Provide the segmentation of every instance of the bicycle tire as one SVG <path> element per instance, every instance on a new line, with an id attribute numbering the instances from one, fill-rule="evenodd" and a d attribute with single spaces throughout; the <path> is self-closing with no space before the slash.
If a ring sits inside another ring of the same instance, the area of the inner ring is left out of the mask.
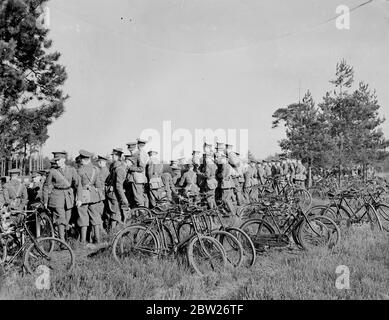
<path id="1" fill-rule="evenodd" d="M 224 230 L 232 234 L 242 243 L 244 256 L 244 260 L 243 262 L 244 266 L 251 267 L 255 264 L 256 258 L 256 252 L 254 244 L 248 234 L 242 230 L 238 228 L 232 227 L 228 227 Z"/>
<path id="2" fill-rule="evenodd" d="M 215 237 L 220 243 L 223 246 L 226 256 L 228 262 L 235 267 L 240 267 L 243 261 L 243 246 L 239 240 L 232 234 L 226 231 L 220 230 L 214 230 L 211 232 L 211 236 Z"/>
<path id="3" fill-rule="evenodd" d="M 383 231 L 383 227 L 381 221 L 381 220 L 374 207 L 369 203 L 365 206 L 367 206 L 367 214 L 369 221 L 369 222 L 371 229 L 372 230 L 374 231 L 378 229 L 378 231 Z"/>
<path id="4" fill-rule="evenodd" d="M 343 206 L 339 206 L 333 203 L 329 204 L 327 207 L 324 211 L 322 215 L 328 217 L 334 221 L 338 226 L 343 226 L 344 223 L 348 224 L 351 218 L 351 215 L 348 209 L 347 209 Z"/>
<path id="5" fill-rule="evenodd" d="M 389 232 L 389 205 L 384 204 L 380 203 L 381 204 L 376 205 L 375 209 L 380 218 L 383 230 Z"/>
<path id="6" fill-rule="evenodd" d="M 154 255 L 159 253 L 160 245 L 158 237 L 154 232 L 147 228 L 141 225 L 130 225 L 125 227 L 116 234 L 113 240 L 112 245 L 112 253 L 115 260 L 120 263 L 125 259 L 139 254 Z M 143 237 L 144 233 L 146 235 Z M 141 247 L 138 245 L 142 245 Z"/>
<path id="7" fill-rule="evenodd" d="M 273 227 L 267 222 L 261 219 L 251 219 L 246 221 L 239 227 L 239 228 L 249 235 L 257 251 L 258 250 L 263 250 L 264 246 L 265 245 L 261 244 L 260 239 L 259 240 L 260 235 L 264 235 L 275 234 L 275 231 Z M 258 225 L 257 229 L 253 226 Z M 251 229 L 254 227 L 254 230 Z"/>
<path id="8" fill-rule="evenodd" d="M 300 224 L 298 228 L 298 237 L 300 244 L 304 250 L 308 250 L 313 247 L 326 247 L 330 249 L 334 248 L 340 242 L 341 236 L 340 230 L 336 223 L 331 219 L 325 216 L 316 216 L 312 217 L 309 217 Z M 309 242 L 313 239 L 311 243 Z"/>
<path id="9" fill-rule="evenodd" d="M 226 267 L 227 263 L 227 259 L 222 244 L 214 238 L 209 236 L 197 235 L 192 238 L 189 243 L 187 247 L 187 256 L 190 267 L 195 271 L 198 275 L 203 276 L 210 271 L 220 272 Z M 206 268 L 207 261 L 210 261 L 210 268 Z M 201 263 L 205 260 L 205 264 Z M 206 249 L 206 243 L 208 244 Z"/>
<path id="10" fill-rule="evenodd" d="M 24 266 L 30 274 L 36 274 L 41 265 L 47 267 L 51 270 L 55 269 L 59 273 L 69 272 L 74 266 L 75 262 L 75 258 L 74 253 L 70 246 L 65 242 L 59 239 L 52 237 L 46 237 L 35 239 L 35 243 L 33 242 L 28 246 L 24 253 Z M 50 243 L 46 245 L 51 249 L 45 250 L 45 241 Z M 36 247 L 39 245 L 39 248 Z M 43 261 L 38 260 L 42 259 Z"/>

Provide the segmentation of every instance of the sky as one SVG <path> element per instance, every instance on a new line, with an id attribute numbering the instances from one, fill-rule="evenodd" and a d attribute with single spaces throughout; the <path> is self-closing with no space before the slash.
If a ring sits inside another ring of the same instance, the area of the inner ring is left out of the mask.
<path id="1" fill-rule="evenodd" d="M 339 30 L 333 21 L 322 23 L 336 15 L 338 5 L 357 6 L 367 0 L 240 0 L 50 0 L 48 4 L 50 15 L 50 37 L 54 43 L 54 49 L 62 53 L 60 63 L 66 66 L 68 77 L 64 90 L 70 97 L 66 104 L 66 113 L 49 127 L 49 137 L 43 150 L 46 154 L 58 150 L 65 150 L 75 157 L 82 148 L 98 154 L 108 154 L 115 147 L 125 148 L 125 144 L 136 139 L 146 129 L 158 130 L 161 139 L 169 140 L 163 133 L 163 121 L 169 121 L 172 131 L 179 129 L 194 136 L 195 129 L 235 129 L 237 134 L 230 139 L 238 152 L 245 146 L 259 159 L 280 151 L 278 141 L 286 135 L 283 128 L 271 129 L 272 115 L 276 109 L 296 102 L 309 89 L 317 103 L 332 88 L 329 80 L 334 77 L 336 64 L 343 58 L 354 67 L 356 81 L 364 81 L 377 91 L 382 116 L 389 118 L 389 0 L 376 0 L 350 13 L 350 30 Z M 389 137 L 389 120 L 383 126 L 384 133 Z M 164 150 L 164 158 L 171 154 Z M 247 131 L 248 142 L 243 140 Z"/>

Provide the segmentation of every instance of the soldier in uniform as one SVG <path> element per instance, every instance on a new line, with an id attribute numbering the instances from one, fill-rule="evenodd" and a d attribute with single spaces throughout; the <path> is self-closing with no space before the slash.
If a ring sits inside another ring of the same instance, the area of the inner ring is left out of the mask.
<path id="1" fill-rule="evenodd" d="M 242 168 L 241 161 L 239 158 L 239 153 L 232 151 L 232 145 L 225 145 L 228 146 L 227 150 L 228 163 L 230 164 L 231 168 L 231 173 L 232 179 L 234 183 L 233 191 L 236 201 L 237 205 L 240 206 L 244 205 L 246 202 L 245 198 L 243 194 L 243 182 L 242 184 L 243 173 Z"/>
<path id="2" fill-rule="evenodd" d="M 257 164 L 257 173 L 258 181 L 260 185 L 265 185 L 266 181 L 266 174 L 265 170 L 264 161 L 258 161 Z"/>
<path id="3" fill-rule="evenodd" d="M 107 158 L 100 155 L 98 155 L 97 160 L 98 173 L 98 177 L 100 181 L 99 195 L 101 200 L 100 205 L 101 206 L 100 211 L 102 215 L 103 224 L 107 227 L 106 222 L 108 217 L 106 215 L 107 209 L 106 190 L 105 192 L 106 182 L 109 175 L 109 170 L 107 166 L 107 162 L 108 160 Z"/>
<path id="4" fill-rule="evenodd" d="M 187 164 L 187 171 L 185 171 L 181 178 L 179 182 L 179 187 L 183 188 L 184 190 L 184 196 L 189 197 L 190 195 L 197 196 L 199 192 L 199 189 L 197 185 L 197 175 L 195 171 L 194 173 L 194 166 L 192 163 L 188 163 L 190 164 Z"/>
<path id="5" fill-rule="evenodd" d="M 248 165 L 245 172 L 244 176 L 245 180 L 244 185 L 244 190 L 245 196 L 248 201 L 256 201 L 255 197 L 254 196 L 255 190 L 254 192 L 253 188 L 256 184 L 255 185 L 254 178 L 255 180 L 257 174 L 256 171 L 255 162 L 257 162 L 253 159 L 249 159 L 248 161 Z"/>
<path id="6" fill-rule="evenodd" d="M 151 150 L 148 152 L 149 158 L 146 167 L 147 178 L 149 182 L 148 186 L 149 192 L 149 198 L 151 207 L 155 207 L 158 200 L 161 199 L 161 194 L 163 191 L 163 187 L 164 187 L 161 176 L 162 174 L 163 166 L 157 158 L 158 152 Z"/>
<path id="7" fill-rule="evenodd" d="M 233 191 L 234 183 L 231 176 L 231 167 L 227 161 L 226 155 L 224 153 L 220 153 L 218 157 L 218 172 L 217 177 L 218 175 L 220 185 L 221 193 L 221 198 L 231 215 L 235 214 L 235 209 L 233 203 Z"/>
<path id="8" fill-rule="evenodd" d="M 123 188 L 123 184 L 126 178 L 126 168 L 121 159 L 123 152 L 121 148 L 115 148 L 112 152 L 112 162 L 109 171 L 109 175 L 106 180 L 106 195 L 108 207 L 108 214 L 110 222 L 110 230 L 112 231 L 116 228 L 117 222 L 122 221 L 122 216 L 123 214 L 122 207 L 128 207 L 129 204 L 127 199 Z"/>
<path id="9" fill-rule="evenodd" d="M 145 145 L 146 145 L 146 141 L 139 139 L 137 143 L 138 148 L 138 152 L 134 153 L 135 158 L 134 165 L 128 169 L 128 180 L 130 183 L 135 206 L 138 207 L 143 206 L 148 208 L 148 201 L 147 197 L 145 193 L 145 185 L 147 182 L 147 178 L 145 174 L 146 165 L 148 160 L 148 156 L 144 149 Z"/>
<path id="10" fill-rule="evenodd" d="M 43 188 L 42 178 L 41 174 L 39 172 L 36 172 L 32 173 L 31 178 L 32 180 L 27 189 L 28 197 L 28 202 L 29 204 L 36 203 L 40 203 L 42 200 L 42 186 Z"/>
<path id="11" fill-rule="evenodd" d="M 174 181 L 173 180 L 172 174 L 169 172 L 166 172 L 162 173 L 161 179 L 164 186 L 163 189 L 164 193 L 162 194 L 162 198 L 165 197 L 166 197 L 167 200 L 172 201 L 173 201 L 173 195 L 177 195 L 177 192 Z M 171 169 L 172 171 L 174 167 L 171 167 Z M 181 169 L 177 167 L 179 170 Z"/>
<path id="12" fill-rule="evenodd" d="M 177 187 L 182 176 L 182 170 L 180 166 L 172 164 L 174 165 L 171 165 L 171 169 L 172 175 L 173 184 Z"/>
<path id="13" fill-rule="evenodd" d="M 76 171 L 76 169 L 65 164 L 67 152 L 62 151 L 60 152 L 53 152 L 54 158 L 56 165 L 51 168 L 43 186 L 43 201 L 45 208 L 50 208 L 53 215 L 54 222 L 58 226 L 58 230 L 61 240 L 65 240 L 65 229 L 69 226 L 72 210 L 75 204 L 79 208 L 82 204 L 82 189 L 79 176 Z"/>
<path id="14" fill-rule="evenodd" d="M 208 206 L 211 209 L 216 207 L 215 191 L 218 186 L 218 181 L 216 180 L 217 166 L 214 162 L 212 158 L 212 154 L 208 152 L 205 156 L 203 165 L 201 167 L 199 175 L 203 177 L 203 183 L 201 187 L 202 191 L 205 193 Z"/>
<path id="15" fill-rule="evenodd" d="M 132 141 L 127 143 L 127 148 L 129 152 L 129 155 L 133 155 L 138 152 L 137 146 L 137 142 L 136 141 Z"/>
<path id="16" fill-rule="evenodd" d="M 24 210 L 28 202 L 28 195 L 27 190 L 25 186 L 19 179 L 21 173 L 20 169 L 9 169 L 10 181 L 4 184 L 4 189 L 7 191 L 4 193 L 5 197 L 5 203 L 8 204 L 11 209 L 18 210 Z"/>
<path id="17" fill-rule="evenodd" d="M 86 244 L 87 229 L 91 224 L 96 243 L 100 243 L 100 231 L 102 224 L 101 216 L 103 207 L 102 208 L 99 192 L 103 187 L 102 182 L 99 177 L 99 170 L 91 162 L 91 157 L 93 156 L 90 152 L 83 150 L 79 150 L 80 166 L 77 170 L 80 180 L 83 194 L 82 201 L 82 205 L 78 207 L 78 217 L 77 224 L 81 229 L 81 243 Z"/>

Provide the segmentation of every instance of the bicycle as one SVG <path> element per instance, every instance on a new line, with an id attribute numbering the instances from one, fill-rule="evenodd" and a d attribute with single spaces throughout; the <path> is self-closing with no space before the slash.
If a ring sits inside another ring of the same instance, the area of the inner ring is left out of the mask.
<path id="1" fill-rule="evenodd" d="M 170 255 L 176 255 L 185 251 L 188 263 L 198 275 L 205 275 L 209 270 L 214 271 L 220 271 L 226 266 L 227 262 L 226 254 L 222 245 L 215 238 L 201 234 L 198 225 L 195 212 L 185 212 L 181 211 L 173 216 L 172 211 L 167 211 L 164 215 L 150 218 L 150 221 L 138 222 L 134 224 L 126 226 L 116 234 L 112 242 L 112 253 L 116 261 L 120 263 L 127 258 L 136 255 L 154 256 L 158 257 Z M 178 237 L 175 225 L 180 221 L 180 217 L 185 219 L 188 215 L 194 224 L 194 234 L 181 241 L 177 241 Z M 176 234 L 176 241 L 169 228 L 163 223 L 164 219 L 169 219 L 173 225 L 173 229 Z"/>
<path id="2" fill-rule="evenodd" d="M 30 230 L 28 224 L 30 216 L 28 211 L 11 211 L 11 215 L 17 217 L 12 225 L 6 230 L 1 225 L 0 236 L 0 263 L 2 268 L 7 272 L 16 262 L 17 258 L 21 255 L 23 261 L 22 266 L 29 274 L 38 274 L 42 265 L 50 269 L 59 273 L 69 272 L 73 267 L 75 263 L 75 259 L 74 254 L 69 245 L 59 239 L 52 237 L 46 237 L 36 238 Z"/>
<path id="3" fill-rule="evenodd" d="M 262 250 L 266 247 L 282 247 L 290 245 L 290 236 L 299 248 L 307 250 L 313 247 L 324 247 L 333 248 L 340 242 L 341 236 L 340 231 L 336 223 L 329 218 L 324 216 L 314 216 L 309 213 L 305 213 L 298 203 L 298 199 L 289 200 L 289 203 L 279 203 L 279 198 L 274 198 L 269 201 L 263 201 L 263 213 L 261 218 L 253 218 L 244 222 L 240 227 L 244 231 L 251 237 L 258 250 Z M 276 212 L 278 219 L 274 216 Z M 283 212 L 287 214 L 282 215 Z"/>
<path id="4" fill-rule="evenodd" d="M 366 196 L 369 193 L 363 192 L 359 192 L 353 189 L 339 191 L 338 193 L 329 193 L 328 195 L 332 201 L 331 203 L 325 206 L 317 206 L 313 209 L 320 211 L 320 214 L 332 218 L 338 225 L 342 226 L 345 224 L 348 226 L 352 224 L 360 224 L 366 222 L 370 224 L 372 230 L 377 229 L 381 231 L 383 230 L 381 221 L 375 209 Z M 359 196 L 363 203 L 359 207 L 355 208 L 351 205 L 350 200 L 355 198 Z"/>

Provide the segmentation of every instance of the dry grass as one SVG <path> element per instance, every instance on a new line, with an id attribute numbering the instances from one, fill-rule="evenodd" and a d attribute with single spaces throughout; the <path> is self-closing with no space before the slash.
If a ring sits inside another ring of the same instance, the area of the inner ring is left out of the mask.
<path id="1" fill-rule="evenodd" d="M 213 274 L 200 278 L 173 259 L 133 259 L 125 266 L 117 266 L 108 251 L 89 258 L 84 254 L 79 253 L 76 267 L 71 273 L 53 278 L 51 290 L 39 290 L 35 288 L 33 276 L 9 275 L 1 284 L 0 299 L 176 299 L 324 299 L 387 299 L 389 294 L 389 257 L 388 234 L 373 234 L 369 228 L 354 228 L 344 231 L 342 245 L 332 251 L 322 250 L 311 252 L 281 251 L 275 249 L 266 254 L 258 256 L 256 265 L 251 269 L 230 269 L 221 274 Z M 347 265 L 350 270 L 350 290 L 338 290 L 335 286 L 336 275 L 335 270 L 338 265 Z"/>

